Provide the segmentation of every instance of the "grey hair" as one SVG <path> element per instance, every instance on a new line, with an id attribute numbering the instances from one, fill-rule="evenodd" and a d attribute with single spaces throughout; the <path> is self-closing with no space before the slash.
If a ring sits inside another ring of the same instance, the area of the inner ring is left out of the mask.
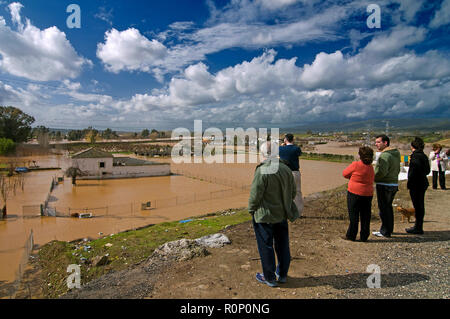
<path id="1" fill-rule="evenodd" d="M 263 158 L 265 159 L 269 159 L 276 158 L 278 154 L 278 144 L 274 142 L 269 141 L 265 141 L 260 147 L 260 152 Z"/>

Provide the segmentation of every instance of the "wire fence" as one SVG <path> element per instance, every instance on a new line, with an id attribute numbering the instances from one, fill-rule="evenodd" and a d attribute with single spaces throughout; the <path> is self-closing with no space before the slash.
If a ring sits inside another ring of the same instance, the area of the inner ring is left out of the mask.
<path id="1" fill-rule="evenodd" d="M 26 240 L 24 246 L 24 248 L 21 259 L 20 259 L 18 267 L 15 273 L 15 279 L 12 284 L 10 290 L 8 294 L 11 300 L 12 299 L 16 298 L 17 293 L 19 290 L 27 264 L 34 246 L 34 239 L 33 230 L 31 230 L 29 235 Z"/>
<path id="2" fill-rule="evenodd" d="M 56 177 L 56 176 L 52 178 L 52 179 L 49 191 L 47 194 L 45 201 L 41 204 L 31 205 L 23 205 L 22 208 L 22 216 L 25 218 L 29 218 L 43 216 L 57 216 L 52 212 L 55 212 L 53 208 L 49 206 L 49 202 L 51 202 L 52 196 L 51 198 L 51 194 L 53 190 L 58 184 L 58 179 L 60 179 L 60 177 Z"/>
<path id="3" fill-rule="evenodd" d="M 154 210 L 158 209 L 174 207 L 205 201 L 227 198 L 239 195 L 249 191 L 249 186 L 247 187 L 233 188 L 222 190 L 198 193 L 192 193 L 164 198 L 151 199 L 143 201 L 135 201 L 122 204 L 91 207 L 78 207 L 48 206 L 45 211 L 45 216 L 68 217 L 86 218 L 99 217 L 122 218 L 141 218 L 150 217 L 149 213 Z M 23 206 L 24 214 L 36 213 L 40 206 Z"/>
<path id="4" fill-rule="evenodd" d="M 182 175 L 186 177 L 197 179 L 201 181 L 204 181 L 220 185 L 236 188 L 242 188 L 249 189 L 250 185 L 249 184 L 237 181 L 219 177 L 196 173 L 191 171 L 184 170 L 175 168 L 171 168 L 171 172 L 178 175 Z"/>
<path id="5" fill-rule="evenodd" d="M 229 187 L 228 189 L 206 192 L 196 192 L 164 198 L 150 198 L 144 201 L 135 201 L 114 205 L 108 205 L 96 207 L 65 207 L 52 204 L 51 193 L 58 182 L 57 176 L 53 178 L 51 183 L 50 190 L 43 204 L 35 205 L 26 205 L 22 206 L 22 213 L 24 217 L 50 216 L 59 217 L 76 217 L 80 218 L 103 217 L 123 218 L 138 217 L 148 217 L 147 212 L 152 210 L 179 206 L 204 201 L 233 197 L 250 191 L 250 185 L 240 182 L 223 178 L 196 173 L 179 169 L 172 169 L 172 173 L 199 180 Z"/>

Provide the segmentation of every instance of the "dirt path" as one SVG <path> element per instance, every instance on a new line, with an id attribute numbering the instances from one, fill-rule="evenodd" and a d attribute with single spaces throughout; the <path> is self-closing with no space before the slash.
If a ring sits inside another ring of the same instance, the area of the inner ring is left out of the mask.
<path id="1" fill-rule="evenodd" d="M 66 296 L 66 298 L 181 298 L 185 299 L 208 298 L 251 298 L 258 299 L 271 298 L 275 299 L 282 298 L 450 298 L 450 278 L 448 266 L 450 231 L 450 222 L 448 208 L 450 204 L 450 191 L 429 190 L 426 195 L 425 235 L 421 236 L 405 234 L 404 228 L 411 226 L 400 221 L 400 216 L 396 213 L 394 234 L 390 239 L 370 237 L 368 242 L 352 242 L 342 239 L 348 225 L 347 220 L 336 220 L 319 218 L 311 214 L 312 208 L 307 205 L 304 213 L 305 217 L 290 224 L 290 236 L 292 261 L 287 283 L 275 289 L 261 284 L 254 279 L 255 273 L 261 270 L 252 224 L 246 223 L 228 228 L 224 232 L 233 243 L 222 248 L 209 249 L 211 255 L 177 263 L 143 263 L 129 270 L 118 273 L 109 274 Z M 371 289 L 367 288 L 367 279 L 370 275 L 366 270 L 371 263 L 378 265 L 381 272 L 381 289 Z M 379 220 L 374 218 L 371 225 L 371 230 L 378 230 L 380 225 Z M 404 190 L 399 192 L 397 197 L 408 201 L 408 193 Z"/>
<path id="2" fill-rule="evenodd" d="M 404 228 L 410 226 L 400 222 L 400 217 L 396 216 L 395 232 L 391 239 L 382 239 L 371 236 L 368 242 L 350 242 L 342 239 L 347 227 L 347 221 L 328 220 L 324 221 L 306 217 L 290 225 L 291 253 L 293 257 L 287 283 L 277 288 L 271 288 L 257 282 L 254 278 L 255 273 L 261 271 L 253 230 L 250 224 L 239 225 L 227 233 L 232 241 L 232 246 L 214 250 L 210 256 L 178 264 L 164 273 L 164 280 L 159 280 L 149 298 L 275 298 L 450 298 L 450 277 L 448 267 L 450 228 L 447 208 L 450 203 L 450 192 L 438 191 L 428 191 L 426 198 L 425 236 L 406 235 Z M 367 266 L 373 264 L 379 265 L 381 272 L 381 289 L 367 289 L 367 279 L 370 274 L 366 272 Z M 378 221 L 372 223 L 371 228 L 376 231 L 380 225 Z"/>

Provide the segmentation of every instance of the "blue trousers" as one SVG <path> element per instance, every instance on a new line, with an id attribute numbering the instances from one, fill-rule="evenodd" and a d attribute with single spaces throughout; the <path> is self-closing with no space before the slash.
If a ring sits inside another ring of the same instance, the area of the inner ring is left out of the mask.
<path id="1" fill-rule="evenodd" d="M 286 277 L 289 269 L 291 257 L 289 246 L 289 241 L 288 222 L 284 221 L 280 223 L 273 224 L 263 223 L 256 223 L 253 217 L 253 225 L 256 237 L 258 249 L 260 256 L 264 276 L 267 281 L 276 281 L 275 271 L 278 270 L 279 277 Z M 275 264 L 275 253 L 278 261 L 278 265 Z"/>
<path id="2" fill-rule="evenodd" d="M 395 196 L 398 190 L 398 186 L 389 186 L 376 184 L 376 188 L 377 198 L 379 210 L 379 214 L 382 224 L 380 229 L 380 233 L 386 237 L 390 237 L 393 232 L 394 228 L 394 217 L 392 204 Z"/>

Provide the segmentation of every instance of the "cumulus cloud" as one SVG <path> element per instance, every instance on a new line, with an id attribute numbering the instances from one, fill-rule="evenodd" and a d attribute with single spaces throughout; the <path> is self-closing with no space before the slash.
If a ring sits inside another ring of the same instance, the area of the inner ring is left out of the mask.
<path id="1" fill-rule="evenodd" d="M 43 96 L 39 91 L 39 87 L 37 86 L 30 85 L 25 89 L 16 87 L 0 81 L 0 105 L 22 105 L 27 108 L 33 105 L 40 100 Z"/>
<path id="2" fill-rule="evenodd" d="M 9 6 L 13 21 L 18 27 L 17 32 L 7 26 L 4 20 L 0 19 L 0 69 L 13 75 L 37 81 L 45 81 L 60 80 L 66 78 L 74 78 L 78 76 L 84 66 L 92 65 L 91 61 L 78 55 L 66 37 L 65 33 L 61 31 L 55 26 L 42 30 L 32 25 L 29 19 L 23 24 L 21 19 L 20 10 L 23 6 L 19 3 L 12 3 Z"/>
<path id="3" fill-rule="evenodd" d="M 220 13 L 221 19 L 202 28 L 195 28 L 191 22 L 172 23 L 168 30 L 160 33 L 152 40 L 142 35 L 139 30 L 132 28 L 120 32 L 114 29 L 106 32 L 104 43 L 99 43 L 97 47 L 97 56 L 105 65 L 108 70 L 115 73 L 122 71 L 139 71 L 153 73 L 160 81 L 165 74 L 181 72 L 188 65 L 206 60 L 207 55 L 233 48 L 257 49 L 262 47 L 285 46 L 296 44 L 303 44 L 314 41 L 336 40 L 341 38 L 335 27 L 348 17 L 356 4 L 336 5 L 308 15 L 303 19 L 285 19 L 275 24 L 267 24 L 256 21 L 240 21 L 236 22 L 234 18 L 227 17 L 227 12 L 234 15 L 240 10 L 247 8 L 249 12 L 254 12 L 256 4 L 259 8 L 270 6 L 275 9 L 287 8 L 299 1 L 283 0 L 277 1 L 231 1 L 232 9 L 223 9 Z M 241 9 L 236 11 L 233 6 L 237 6 Z M 167 46 L 162 42 L 167 42 Z"/>
<path id="4" fill-rule="evenodd" d="M 281 0 L 277 1 L 255 0 L 234 0 L 220 10 L 210 1 L 211 17 L 203 27 L 188 21 L 174 22 L 164 31 L 158 34 L 147 32 L 143 34 L 135 28 L 121 30 L 111 29 L 105 33 L 104 41 L 97 44 L 97 56 L 108 72 L 148 72 L 164 83 L 160 88 L 149 88 L 148 92 L 121 99 L 102 94 L 84 93 L 86 82 L 66 79 L 55 93 L 68 99 L 69 103 L 54 106 L 46 115 L 53 121 L 60 123 L 75 123 L 105 126 L 109 124 L 142 127 L 159 125 L 173 128 L 191 124 L 194 119 L 200 119 L 212 125 L 228 124 L 233 125 L 287 125 L 324 120 L 364 119 L 370 117 L 440 114 L 450 117 L 450 58 L 445 51 L 425 49 L 415 52 L 415 46 L 427 40 L 432 32 L 425 26 L 410 26 L 424 7 L 424 1 L 380 1 L 382 10 L 390 10 L 388 4 L 401 3 L 392 19 L 397 26 L 371 33 L 360 28 L 350 32 L 350 48 L 323 50 L 307 63 L 299 63 L 297 57 L 279 58 L 275 49 L 268 49 L 254 57 L 213 72 L 209 68 L 208 55 L 232 48 L 256 49 L 308 44 L 315 42 L 329 43 L 347 36 L 342 30 L 343 21 L 352 25 L 343 27 L 347 31 L 355 28 L 350 16 L 364 12 L 366 2 L 343 3 L 336 1 L 329 5 L 319 1 Z M 40 88 L 32 85 L 20 90 L 0 84 L 0 100 L 31 100 L 39 94 Z M 448 0 L 444 0 L 429 25 L 438 27 L 446 24 L 445 11 Z M 12 11 L 19 13 L 14 23 L 18 27 L 23 24 L 23 31 L 14 32 L 22 35 L 28 27 L 29 22 L 24 24 L 20 18 L 20 5 Z M 0 38 L 7 28 L 4 20 L 0 16 Z"/>
<path id="5" fill-rule="evenodd" d="M 8 8 L 11 14 L 12 20 L 19 28 L 21 30 L 23 30 L 23 25 L 21 20 L 20 11 L 22 7 L 23 9 L 23 5 L 17 2 L 16 2 L 9 4 Z"/>
<path id="6" fill-rule="evenodd" d="M 170 118 L 175 114 L 180 118 L 192 120 L 198 118 L 211 122 L 278 123 L 314 121 L 325 118 L 342 119 L 350 118 L 354 119 L 385 115 L 426 114 L 449 106 L 450 68 L 448 56 L 437 51 L 431 50 L 419 55 L 407 47 L 412 44 L 419 43 L 426 35 L 426 31 L 421 28 L 399 27 L 377 35 L 355 55 L 345 54 L 339 50 L 330 53 L 322 52 L 318 53 L 312 63 L 301 66 L 296 65 L 296 58 L 288 59 L 276 59 L 276 51 L 270 50 L 255 58 L 223 69 L 214 74 L 209 71 L 206 63 L 200 62 L 187 67 L 180 75 L 173 77 L 166 90 L 158 90 L 151 94 L 137 94 L 127 101 L 113 103 L 116 110 L 132 116 L 137 113 L 154 114 L 161 120 Z"/>
<path id="7" fill-rule="evenodd" d="M 167 49 L 163 44 L 156 40 L 149 40 L 144 36 L 136 28 L 130 28 L 123 31 L 119 31 L 113 28 L 105 33 L 105 42 L 97 44 L 97 57 L 104 63 L 106 68 L 112 72 L 117 73 L 123 70 L 134 71 L 151 72 L 154 67 L 158 65 L 161 60 L 167 53 Z"/>

